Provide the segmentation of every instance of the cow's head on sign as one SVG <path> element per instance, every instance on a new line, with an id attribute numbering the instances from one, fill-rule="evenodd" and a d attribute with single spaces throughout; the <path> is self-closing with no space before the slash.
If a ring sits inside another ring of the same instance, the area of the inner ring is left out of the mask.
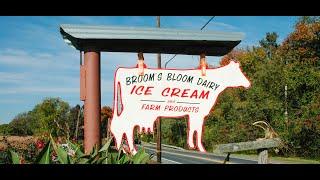
<path id="1" fill-rule="evenodd" d="M 117 149 L 121 145 L 123 137 L 126 137 L 128 148 L 128 152 L 135 154 L 136 150 L 133 138 L 134 127 L 138 127 L 138 132 L 153 132 L 154 122 L 160 117 L 169 117 L 173 118 L 184 117 L 188 117 L 188 138 L 187 142 L 190 148 L 196 148 L 205 153 L 205 149 L 202 143 L 202 139 L 204 119 L 207 116 L 214 105 L 218 97 L 226 88 L 233 87 L 250 87 L 250 83 L 241 70 L 238 62 L 231 61 L 228 65 L 222 67 L 211 69 L 207 69 L 204 76 L 200 69 L 161 69 L 145 68 L 142 75 L 138 67 L 128 68 L 118 68 L 115 74 L 113 115 L 111 123 L 110 129 L 115 138 Z M 194 143 L 194 136 L 196 133 L 196 143 Z"/>
<path id="2" fill-rule="evenodd" d="M 240 67 L 240 63 L 239 62 L 231 61 L 230 62 L 227 66 L 228 68 L 226 71 L 226 75 L 229 76 L 233 76 L 231 77 L 229 82 L 231 87 L 242 87 L 249 88 L 251 84 L 247 78 L 242 71 Z"/>

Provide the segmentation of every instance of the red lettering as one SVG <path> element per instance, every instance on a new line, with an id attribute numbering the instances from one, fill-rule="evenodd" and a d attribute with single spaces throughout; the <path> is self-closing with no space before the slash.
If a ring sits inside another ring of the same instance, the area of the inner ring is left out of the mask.
<path id="1" fill-rule="evenodd" d="M 130 94 L 132 94 L 134 91 L 136 87 L 136 85 L 134 85 L 132 89 Z"/>
<path id="2" fill-rule="evenodd" d="M 174 96 L 175 96 L 179 97 L 178 92 L 179 94 L 180 90 L 179 88 L 173 88 L 172 90 L 171 97 Z"/>
<path id="3" fill-rule="evenodd" d="M 196 99 L 198 95 L 197 94 L 197 90 L 196 90 L 191 94 L 190 98 L 195 97 Z"/>
<path id="4" fill-rule="evenodd" d="M 141 86 L 137 88 L 135 92 L 137 95 L 141 95 L 144 88 L 144 86 Z M 140 92 L 139 94 L 138 91 L 140 91 Z M 142 90 L 140 90 L 140 89 L 141 89 Z"/>
<path id="5" fill-rule="evenodd" d="M 190 90 L 191 89 L 184 89 L 183 93 L 182 93 L 181 97 L 189 97 L 185 95 L 189 94 L 186 92 Z"/>
<path id="6" fill-rule="evenodd" d="M 203 90 L 200 95 L 199 98 L 200 100 L 200 98 L 204 99 L 204 98 L 208 99 L 208 96 L 210 91 L 208 91 L 205 93 L 204 94 L 205 91 Z"/>
<path id="7" fill-rule="evenodd" d="M 155 110 L 160 110 L 160 105 L 156 105 Z"/>
<path id="8" fill-rule="evenodd" d="M 170 89 L 171 88 L 165 88 L 162 92 L 162 96 L 163 96 L 167 97 L 165 96 L 169 96 L 167 94 L 165 95 L 164 94 L 165 91 L 168 91 L 166 93 L 169 93 Z"/>
<path id="9" fill-rule="evenodd" d="M 144 95 L 152 95 L 151 90 L 150 89 L 155 87 L 150 86 L 146 88 Z"/>

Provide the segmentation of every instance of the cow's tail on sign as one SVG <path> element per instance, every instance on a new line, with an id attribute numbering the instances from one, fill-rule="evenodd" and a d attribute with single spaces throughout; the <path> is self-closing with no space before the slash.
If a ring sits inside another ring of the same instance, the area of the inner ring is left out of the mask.
<path id="1" fill-rule="evenodd" d="M 122 90 L 121 89 L 120 83 L 117 79 L 117 75 L 116 77 L 117 71 L 120 69 L 117 69 L 115 73 L 114 85 L 114 89 L 113 106 L 113 115 L 111 119 L 110 127 L 110 131 L 112 134 L 114 138 L 116 147 L 118 149 L 120 149 L 123 132 L 118 132 L 122 129 L 117 127 L 118 125 L 119 118 L 118 118 L 121 113 L 122 108 L 122 104 L 118 101 L 121 99 L 121 94 L 118 92 Z"/>
<path id="2" fill-rule="evenodd" d="M 131 127 L 132 126 L 134 126 L 130 121 L 126 122 L 127 126 L 123 126 L 124 124 L 122 121 L 129 118 L 126 113 L 122 113 L 124 110 L 124 108 L 122 100 L 121 83 L 118 79 L 117 77 L 117 73 L 123 69 L 119 68 L 116 72 L 115 74 L 114 87 L 114 93 L 113 110 L 113 114 L 110 125 L 110 131 L 113 135 L 115 142 L 116 148 L 119 150 L 122 144 L 123 137 L 126 140 L 128 147 L 124 146 L 125 151 L 123 152 L 129 152 L 133 154 L 137 153 L 136 147 L 134 147 L 133 131 Z"/>

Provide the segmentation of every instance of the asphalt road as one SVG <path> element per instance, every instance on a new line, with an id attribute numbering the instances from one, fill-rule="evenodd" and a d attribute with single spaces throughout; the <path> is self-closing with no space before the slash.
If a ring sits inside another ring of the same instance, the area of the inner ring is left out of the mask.
<path id="1" fill-rule="evenodd" d="M 162 146 L 162 164 L 222 164 L 225 158 L 225 156 L 221 156 L 210 153 L 205 153 L 194 151 L 189 150 L 177 149 Z M 231 153 L 229 162 L 226 163 L 229 164 L 257 164 L 257 162 L 255 161 L 236 158 L 233 158 Z M 143 146 L 147 153 L 152 154 L 154 154 L 155 160 L 156 158 L 156 146 L 151 144 L 145 144 L 145 143 L 139 147 Z"/>

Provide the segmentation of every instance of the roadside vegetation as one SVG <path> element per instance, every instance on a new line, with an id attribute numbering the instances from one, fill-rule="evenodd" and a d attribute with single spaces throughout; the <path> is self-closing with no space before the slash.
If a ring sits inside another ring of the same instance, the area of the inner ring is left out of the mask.
<path id="1" fill-rule="evenodd" d="M 221 59 L 220 64 L 222 66 L 228 64 L 231 59 L 235 59 L 239 61 L 244 72 L 252 84 L 251 88 L 247 90 L 234 88 L 225 90 L 219 97 L 217 103 L 205 122 L 204 139 L 203 143 L 207 150 L 212 152 L 215 145 L 225 143 L 229 143 L 255 140 L 264 137 L 264 132 L 260 129 L 252 125 L 255 121 L 264 121 L 270 124 L 271 126 L 284 142 L 285 146 L 275 155 L 285 157 L 297 157 L 320 160 L 320 43 L 320 17 L 301 17 L 298 22 L 294 25 L 294 31 L 289 34 L 282 42 L 278 43 L 278 36 L 276 32 L 267 33 L 265 37 L 257 45 L 243 49 L 236 49 Z M 162 143 L 179 146 L 186 148 L 186 136 L 187 120 L 183 119 L 176 120 L 164 119 L 162 125 Z M 285 87 L 287 84 L 287 99 L 285 95 Z M 286 107 L 288 112 L 287 119 L 285 115 Z"/>
<path id="2" fill-rule="evenodd" d="M 258 138 L 264 137 L 264 132 L 251 125 L 257 121 L 264 121 L 270 124 L 274 130 L 284 142 L 285 147 L 280 149 L 275 155 L 285 157 L 297 157 L 320 160 L 320 17 L 301 17 L 294 26 L 294 30 L 282 42 L 278 42 L 278 34 L 274 32 L 267 33 L 265 37 L 254 46 L 241 49 L 236 49 L 221 59 L 220 65 L 224 66 L 232 59 L 238 60 L 241 64 L 242 69 L 252 84 L 251 89 L 228 89 L 219 96 L 217 103 L 205 121 L 205 126 L 203 144 L 210 153 L 217 144 L 256 140 Z M 30 136 L 40 138 L 45 144 L 43 148 L 50 146 L 49 154 L 54 153 L 59 154 L 59 145 L 54 146 L 54 144 L 67 144 L 71 147 L 80 146 L 83 136 L 83 108 L 79 105 L 72 107 L 66 102 L 58 98 L 46 98 L 31 110 L 17 115 L 10 123 L 0 125 L 0 136 Z M 186 148 L 187 119 L 162 119 L 162 143 L 169 144 Z M 31 143 L 27 150 L 9 147 L 0 137 L 0 163 L 19 158 L 20 162 L 23 154 L 26 162 L 37 162 L 37 155 L 43 151 L 38 151 L 36 143 Z M 101 109 L 101 130 L 103 138 L 111 138 L 107 130 L 109 120 L 112 115 L 112 109 L 106 106 Z M 141 140 L 149 142 L 154 141 L 154 135 L 141 135 Z M 116 160 L 123 159 L 121 162 L 132 163 L 129 157 L 115 156 Z M 95 162 L 111 162 L 109 156 L 103 156 L 98 157 L 108 157 L 101 161 L 97 158 Z M 69 162 L 78 163 L 73 157 L 69 157 Z M 97 150 L 92 153 L 96 155 L 101 153 Z M 61 151 L 64 159 L 66 152 Z"/>

